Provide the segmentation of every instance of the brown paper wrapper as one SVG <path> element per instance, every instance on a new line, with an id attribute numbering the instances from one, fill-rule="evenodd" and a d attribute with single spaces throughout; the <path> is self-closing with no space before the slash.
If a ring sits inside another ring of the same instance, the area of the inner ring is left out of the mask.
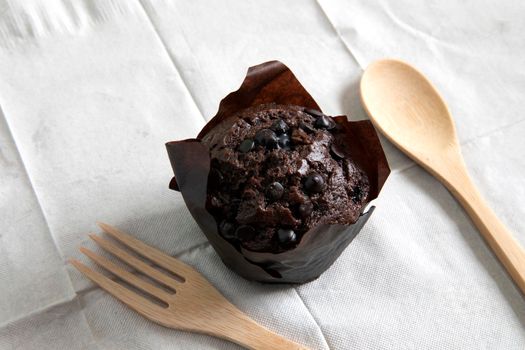
<path id="1" fill-rule="evenodd" d="M 305 233 L 295 248 L 278 254 L 263 252 L 256 252 L 236 247 L 219 234 L 215 218 L 206 210 L 207 184 L 210 167 L 210 158 L 208 149 L 200 140 L 217 125 L 227 118 L 246 108 L 262 104 L 271 103 L 302 106 L 320 110 L 318 105 L 286 66 L 279 61 L 271 61 L 250 68 L 244 81 L 237 91 L 231 93 L 221 101 L 218 112 L 203 128 L 196 139 L 168 142 L 166 145 L 169 157 L 175 176 L 170 183 L 170 188 L 181 192 L 190 212 L 224 263 L 240 275 L 250 280 L 274 283 L 304 283 L 315 279 L 328 269 L 360 231 L 374 210 L 373 206 L 352 225 L 319 225 Z M 334 117 L 346 138 L 340 147 L 368 176 L 370 183 L 370 190 L 367 201 L 375 199 L 389 174 L 390 170 L 375 130 L 369 121 L 349 122 L 345 116 Z"/>

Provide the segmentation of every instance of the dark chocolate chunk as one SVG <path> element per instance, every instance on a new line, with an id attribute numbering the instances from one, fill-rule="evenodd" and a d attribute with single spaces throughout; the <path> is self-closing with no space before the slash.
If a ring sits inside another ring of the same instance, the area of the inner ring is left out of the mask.
<path id="1" fill-rule="evenodd" d="M 250 139 L 246 139 L 240 144 L 239 149 L 242 153 L 246 153 L 250 151 L 254 148 L 255 143 L 254 140 Z"/>
<path id="2" fill-rule="evenodd" d="M 268 197 L 272 200 L 277 200 L 281 198 L 283 196 L 284 192 L 284 187 L 278 182 L 272 182 L 267 188 L 266 193 Z"/>
<path id="3" fill-rule="evenodd" d="M 297 237 L 294 231 L 290 229 L 279 229 L 277 232 L 277 237 L 280 243 L 292 243 L 296 241 Z"/>
<path id="4" fill-rule="evenodd" d="M 344 159 L 345 157 L 345 155 L 341 148 L 336 144 L 334 143 L 332 143 L 330 147 L 330 151 L 332 155 L 335 159 Z"/>
<path id="5" fill-rule="evenodd" d="M 235 238 L 235 226 L 232 222 L 225 220 L 224 220 L 220 222 L 219 227 L 219 231 L 223 237 L 227 239 L 231 239 Z"/>
<path id="6" fill-rule="evenodd" d="M 319 174 L 317 173 L 312 173 L 306 177 L 304 184 L 305 190 L 311 193 L 318 193 L 324 190 L 325 184 L 324 178 Z"/>
<path id="7" fill-rule="evenodd" d="M 290 149 L 291 145 L 291 140 L 289 135 L 287 134 L 283 134 L 279 136 L 279 146 L 284 149 Z"/>
<path id="8" fill-rule="evenodd" d="M 272 124 L 271 129 L 272 130 L 278 135 L 280 135 L 286 133 L 289 129 L 289 128 L 285 121 L 281 119 L 278 119 Z"/>
<path id="9" fill-rule="evenodd" d="M 306 112 L 306 113 L 311 115 L 315 117 L 320 117 L 325 115 L 320 111 L 313 109 L 305 109 L 304 112 Z"/>
<path id="10" fill-rule="evenodd" d="M 336 125 L 336 124 L 332 119 L 332 118 L 328 116 L 323 115 L 319 117 L 318 117 L 315 122 L 314 124 L 316 128 L 329 130 L 333 129 Z"/>
<path id="11" fill-rule="evenodd" d="M 278 142 L 279 141 L 277 136 L 275 132 L 269 129 L 261 129 L 256 133 L 255 138 L 256 143 L 268 149 L 275 149 L 279 147 Z"/>
<path id="12" fill-rule="evenodd" d="M 309 124 L 305 122 L 301 122 L 299 125 L 299 129 L 300 128 L 309 134 L 314 133 L 316 131 L 314 127 Z"/>
<path id="13" fill-rule="evenodd" d="M 300 204 L 297 210 L 300 216 L 303 218 L 307 217 L 312 213 L 313 209 L 313 204 L 310 202 L 307 202 Z"/>

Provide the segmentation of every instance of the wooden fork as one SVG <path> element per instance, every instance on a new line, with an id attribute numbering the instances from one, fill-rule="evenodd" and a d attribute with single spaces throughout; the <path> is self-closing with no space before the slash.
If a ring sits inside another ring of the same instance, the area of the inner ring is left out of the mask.
<path id="1" fill-rule="evenodd" d="M 89 236 L 101 247 L 151 279 L 175 291 L 174 295 L 140 278 L 105 258 L 84 247 L 79 248 L 81 252 L 122 280 L 165 303 L 165 307 L 161 306 L 102 274 L 91 269 L 76 259 L 71 259 L 70 263 L 95 283 L 119 300 L 145 317 L 166 327 L 187 331 L 207 334 L 228 340 L 250 349 L 303 349 L 307 348 L 278 335 L 258 324 L 234 306 L 199 273 L 188 265 L 150 246 L 107 224 L 99 223 L 100 227 L 111 236 L 132 250 L 180 278 L 175 278 L 158 270 L 150 265 L 130 254 L 110 241 L 93 234 Z"/>

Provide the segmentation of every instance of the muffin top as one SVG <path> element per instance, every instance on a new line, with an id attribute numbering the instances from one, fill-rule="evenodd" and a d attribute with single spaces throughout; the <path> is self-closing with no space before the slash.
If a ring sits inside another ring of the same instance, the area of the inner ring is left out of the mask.
<path id="1" fill-rule="evenodd" d="M 207 209 L 216 219 L 220 233 L 224 238 L 249 250 L 278 253 L 295 247 L 309 229 L 320 224 L 339 224 L 348 225 L 356 222 L 366 203 L 369 191 L 369 182 L 366 175 L 344 151 L 345 135 L 334 120 L 318 111 L 298 106 L 267 104 L 246 109 L 222 122 L 205 135 L 202 142 L 209 147 L 211 163 L 207 192 Z"/>

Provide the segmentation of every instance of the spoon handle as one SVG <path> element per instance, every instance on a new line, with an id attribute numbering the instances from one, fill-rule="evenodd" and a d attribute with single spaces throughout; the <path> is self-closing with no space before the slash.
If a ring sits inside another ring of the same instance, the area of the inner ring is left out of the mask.
<path id="1" fill-rule="evenodd" d="M 478 229 L 490 247 L 496 255 L 520 290 L 525 294 L 525 252 L 519 243 L 487 204 L 472 181 L 462 161 L 460 161 L 458 166 L 454 167 L 456 171 L 451 171 L 444 180 L 445 185 L 458 200 L 467 212 Z"/>

